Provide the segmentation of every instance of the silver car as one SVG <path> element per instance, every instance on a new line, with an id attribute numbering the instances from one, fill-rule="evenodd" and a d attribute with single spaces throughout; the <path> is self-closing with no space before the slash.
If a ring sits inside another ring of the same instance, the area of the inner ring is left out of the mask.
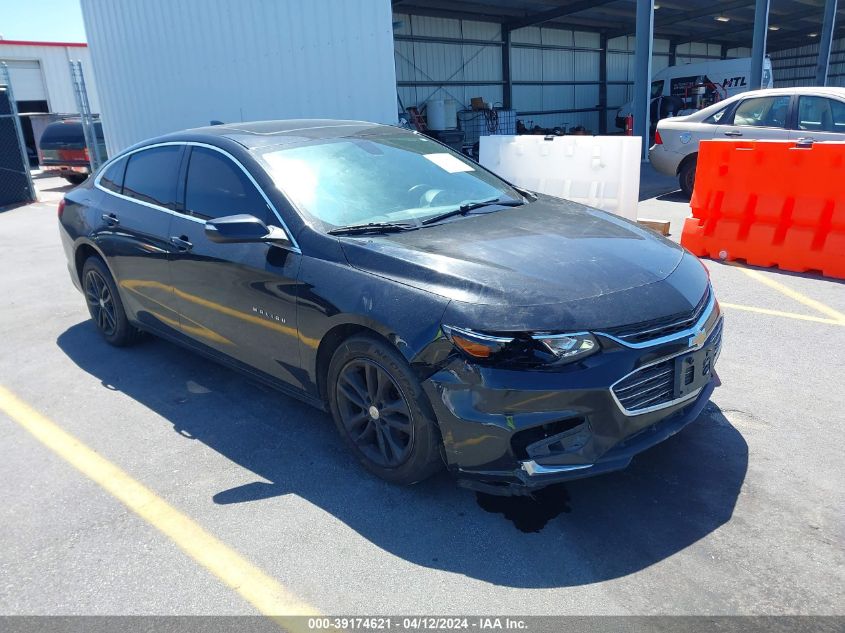
<path id="1" fill-rule="evenodd" d="M 801 87 L 751 91 L 729 98 L 690 115 L 668 118 L 658 122 L 654 145 L 649 150 L 649 160 L 658 172 L 678 177 L 681 190 L 688 196 L 692 195 L 700 140 L 709 139 L 769 139 L 782 140 L 845 141 L 845 88 Z"/>

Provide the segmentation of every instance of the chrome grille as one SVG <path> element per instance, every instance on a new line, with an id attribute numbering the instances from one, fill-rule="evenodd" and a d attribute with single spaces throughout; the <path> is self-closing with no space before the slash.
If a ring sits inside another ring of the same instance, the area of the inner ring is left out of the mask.
<path id="1" fill-rule="evenodd" d="M 613 391 L 622 407 L 628 411 L 634 411 L 671 402 L 674 396 L 675 374 L 675 359 L 671 358 L 636 372 L 614 385 Z"/>
<path id="2" fill-rule="evenodd" d="M 675 384 L 678 355 L 676 355 L 643 368 L 632 373 L 613 385 L 612 390 L 618 402 L 626 413 L 637 413 L 656 407 L 668 406 L 683 401 L 684 397 L 675 398 Z M 708 337 L 705 346 L 714 348 L 714 364 L 720 353 L 724 320 L 720 319 Z M 693 377 L 685 373 L 692 370 L 684 368 L 685 374 L 680 381 L 687 386 L 692 382 Z M 687 394 L 688 399 L 692 394 Z"/>
<path id="3" fill-rule="evenodd" d="M 709 303 L 712 291 L 709 284 L 707 290 L 692 312 L 681 315 L 675 315 L 661 319 L 629 325 L 606 331 L 610 335 L 629 343 L 642 343 L 650 340 L 664 337 L 684 331 L 690 328 L 701 318 Z"/>

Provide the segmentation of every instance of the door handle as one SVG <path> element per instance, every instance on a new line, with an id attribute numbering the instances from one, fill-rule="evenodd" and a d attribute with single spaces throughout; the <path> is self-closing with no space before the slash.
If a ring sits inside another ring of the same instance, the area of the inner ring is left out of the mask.
<path id="1" fill-rule="evenodd" d="M 743 136 L 743 133 L 739 131 L 727 131 L 723 133 L 726 136 L 736 137 L 740 137 Z"/>
<path id="2" fill-rule="evenodd" d="M 119 219 L 113 212 L 108 214 L 102 214 L 101 218 L 107 224 L 111 226 L 115 226 L 119 224 Z"/>
<path id="3" fill-rule="evenodd" d="M 184 235 L 178 237 L 173 235 L 170 239 L 170 242 L 179 249 L 179 251 L 185 252 L 190 251 L 193 245 Z"/>

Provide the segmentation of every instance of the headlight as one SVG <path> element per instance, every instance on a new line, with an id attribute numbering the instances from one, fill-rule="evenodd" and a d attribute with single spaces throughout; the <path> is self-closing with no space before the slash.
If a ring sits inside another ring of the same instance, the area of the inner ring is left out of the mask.
<path id="1" fill-rule="evenodd" d="M 548 335 L 534 335 L 532 338 L 544 345 L 559 359 L 567 359 L 571 360 L 587 356 L 598 350 L 598 343 L 594 337 L 588 332 L 579 332 L 581 333 Z"/>
<path id="2" fill-rule="evenodd" d="M 544 333 L 522 333 L 509 336 L 501 336 L 443 325 L 442 329 L 453 345 L 469 357 L 479 360 L 493 360 L 523 364 L 562 364 L 580 360 L 598 351 L 599 345 L 596 339 L 588 332 L 562 334 Z"/>

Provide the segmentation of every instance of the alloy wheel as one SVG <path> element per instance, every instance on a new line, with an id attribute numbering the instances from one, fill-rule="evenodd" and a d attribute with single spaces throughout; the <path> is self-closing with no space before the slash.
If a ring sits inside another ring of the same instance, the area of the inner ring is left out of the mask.
<path id="1" fill-rule="evenodd" d="M 88 270 L 85 279 L 85 294 L 93 320 L 99 329 L 107 336 L 113 336 L 116 330 L 116 314 L 114 300 L 108 285 L 103 277 L 96 270 Z"/>
<path id="2" fill-rule="evenodd" d="M 355 359 L 346 364 L 338 375 L 336 393 L 339 414 L 350 439 L 365 456 L 379 466 L 390 468 L 398 467 L 408 459 L 413 445 L 413 431 L 410 408 L 396 382 L 384 368 L 369 359 Z"/>

